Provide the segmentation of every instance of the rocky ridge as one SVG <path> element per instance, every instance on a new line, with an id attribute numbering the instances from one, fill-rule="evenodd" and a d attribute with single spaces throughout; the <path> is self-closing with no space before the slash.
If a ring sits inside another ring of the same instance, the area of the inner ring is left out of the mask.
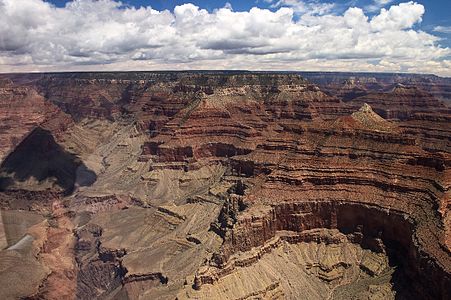
<path id="1" fill-rule="evenodd" d="M 3 255 L 26 255 L 37 268 L 26 278 L 23 290 L 7 289 L 4 296 L 19 295 L 57 299 L 58 295 L 73 294 L 78 298 L 185 299 L 309 298 L 348 299 L 352 297 L 394 298 L 415 296 L 424 299 L 448 299 L 451 294 L 450 217 L 449 213 L 450 109 L 419 83 L 417 87 L 405 86 L 407 76 L 394 83 L 376 75 L 365 81 L 348 78 L 341 88 L 348 89 L 360 84 L 358 96 L 335 92 L 340 84 L 324 75 L 318 87 L 296 74 L 232 72 L 159 72 L 153 73 L 89 73 L 2 75 L 2 88 L 6 97 L 0 98 L 1 116 L 10 130 L 0 132 L 4 140 L 17 140 L 3 144 L 1 204 L 5 214 L 19 214 L 20 209 L 30 210 L 44 221 L 36 223 L 34 215 L 3 218 L 5 237 Z M 17 229 L 17 218 L 30 220 L 15 236 L 32 236 L 22 242 L 9 238 Z M 31 161 L 34 156 L 46 164 L 33 163 L 33 175 L 25 172 L 19 161 Z M 19 269 L 1 268 L 0 279 L 10 272 L 22 273 Z M 415 76 L 411 76 L 411 83 L 423 82 Z M 49 148 L 58 155 L 44 155 Z"/>

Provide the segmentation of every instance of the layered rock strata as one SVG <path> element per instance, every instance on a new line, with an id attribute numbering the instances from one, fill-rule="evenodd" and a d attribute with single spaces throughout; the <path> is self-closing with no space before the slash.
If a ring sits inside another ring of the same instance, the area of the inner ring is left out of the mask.
<path id="1" fill-rule="evenodd" d="M 23 264 L 10 263 L 0 270 L 0 281 L 13 272 L 26 283 L 21 289 L 7 288 L 4 296 L 57 299 L 65 295 L 73 295 L 77 298 L 164 299 L 253 299 L 298 299 L 400 298 L 443 299 L 451 298 L 451 218 L 449 214 L 450 110 L 441 99 L 446 98 L 446 79 L 406 75 L 306 74 L 316 85 L 294 73 L 206 72 L 86 73 L 1 75 L 1 117 L 6 127 L 1 132 L 3 160 L 0 172 L 2 179 L 0 203 L 5 213 L 29 220 L 17 228 L 18 221 L 3 218 L 0 237 L 4 249 L 0 253 L 16 261 L 27 257 Z M 39 218 L 19 215 L 23 209 L 33 211 Z M 25 269 L 35 265 L 33 273 L 25 274 Z"/>

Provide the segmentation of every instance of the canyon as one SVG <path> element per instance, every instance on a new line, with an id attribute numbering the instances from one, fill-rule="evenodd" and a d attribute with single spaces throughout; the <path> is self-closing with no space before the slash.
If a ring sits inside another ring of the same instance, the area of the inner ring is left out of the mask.
<path id="1" fill-rule="evenodd" d="M 115 72 L 0 74 L 0 299 L 451 299 L 451 79 L 419 74 L 213 71 L 160 72 Z"/>

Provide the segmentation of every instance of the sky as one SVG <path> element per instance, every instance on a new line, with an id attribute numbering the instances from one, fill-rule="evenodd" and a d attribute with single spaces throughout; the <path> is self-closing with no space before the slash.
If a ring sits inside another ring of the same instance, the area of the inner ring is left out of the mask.
<path id="1" fill-rule="evenodd" d="M 338 1 L 318 0 L 194 0 L 190 1 L 162 0 L 0 0 L 0 72 L 88 71 L 171 70 L 201 69 L 205 70 L 222 69 L 290 71 L 330 71 L 427 73 L 451 77 L 451 0 L 404 1 L 384 0 L 342 0 Z"/>

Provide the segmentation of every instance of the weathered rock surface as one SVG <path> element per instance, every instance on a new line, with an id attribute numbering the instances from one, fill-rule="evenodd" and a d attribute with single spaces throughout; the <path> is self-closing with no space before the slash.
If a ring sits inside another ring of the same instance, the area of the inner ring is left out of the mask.
<path id="1" fill-rule="evenodd" d="M 207 72 L 144 72 L 140 73 L 85 73 L 0 75 L 0 159 L 0 206 L 2 210 L 0 229 L 0 281 L 4 283 L 1 298 L 26 297 L 52 299 L 300 299 L 449 299 L 451 295 L 451 219 L 450 211 L 451 111 L 447 103 L 450 83 L 447 79 L 422 75 L 305 73 L 305 78 L 293 73 Z"/>

